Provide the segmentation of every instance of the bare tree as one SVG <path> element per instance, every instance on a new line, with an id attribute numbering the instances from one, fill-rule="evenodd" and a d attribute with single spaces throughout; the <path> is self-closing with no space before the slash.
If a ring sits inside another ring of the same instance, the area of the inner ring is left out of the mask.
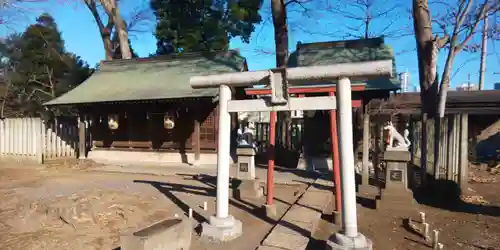
<path id="1" fill-rule="evenodd" d="M 107 60 L 112 60 L 115 49 L 119 47 L 123 58 L 128 59 L 132 57 L 128 40 L 129 36 L 129 32 L 142 32 L 141 26 L 144 26 L 152 16 L 149 8 L 143 7 L 135 8 L 128 16 L 128 23 L 125 22 L 119 8 L 119 2 L 116 0 L 84 0 L 84 2 L 94 18 L 98 27 L 103 43 L 105 54 Z M 116 29 L 118 36 L 119 45 L 113 43 L 112 35 L 113 29 Z M 105 24 L 103 20 L 107 20 Z"/>
<path id="2" fill-rule="evenodd" d="M 311 0 L 271 0 L 271 9 L 274 31 L 275 47 L 276 63 L 276 67 L 280 68 L 287 67 L 288 62 L 289 52 L 288 41 L 289 43 L 288 34 L 287 7 L 293 5 L 297 5 L 307 14 L 308 9 L 303 5 L 313 1 Z M 286 138 L 286 133 L 288 132 L 288 128 L 284 126 L 290 121 L 291 116 L 290 112 L 281 112 L 278 119 L 280 126 L 281 133 L 280 136 L 282 138 Z M 276 112 L 271 112 L 270 117 L 276 117 Z M 283 140 L 281 140 L 282 144 L 287 143 Z"/>
<path id="3" fill-rule="evenodd" d="M 13 24 L 14 25 L 20 22 L 27 21 L 29 15 L 35 10 L 27 4 L 46 2 L 48 0 L 2 0 L 0 3 L 0 27 L 6 27 L 14 30 Z M 62 1 L 64 0 L 59 0 Z"/>
<path id="4" fill-rule="evenodd" d="M 100 0 L 104 9 L 108 15 L 108 16 L 112 18 L 117 30 L 120 46 L 122 57 L 124 59 L 131 59 L 132 57 L 129 44 L 127 28 L 125 23 L 121 16 L 120 9 L 117 3 L 117 0 Z"/>
<path id="5" fill-rule="evenodd" d="M 358 38 L 367 39 L 371 37 L 385 36 L 388 37 L 398 37 L 410 34 L 408 27 L 403 27 L 398 24 L 406 14 L 402 5 L 399 1 L 383 0 L 341 0 L 327 6 L 327 12 L 333 14 L 333 17 L 339 17 L 348 20 L 348 22 L 339 22 L 334 25 L 340 26 L 339 32 L 344 36 Z"/>
<path id="6" fill-rule="evenodd" d="M 95 20 L 99 30 L 103 43 L 105 54 L 106 60 L 113 60 L 113 55 L 114 47 L 111 40 L 111 32 L 114 26 L 114 21 L 113 17 L 108 14 L 106 26 L 103 22 L 98 10 L 97 5 L 97 0 L 84 0 L 84 2 L 89 10 L 90 10 Z"/>
<path id="7" fill-rule="evenodd" d="M 446 103 L 446 98 L 455 57 L 463 50 L 466 49 L 474 51 L 477 46 L 469 45 L 470 41 L 475 33 L 479 23 L 487 16 L 499 10 L 499 3 L 488 3 L 488 0 L 478 4 L 474 4 L 472 0 L 457 0 L 457 2 L 441 1 L 437 0 L 434 4 L 441 7 L 440 11 L 433 20 L 428 0 L 413 0 L 412 16 L 413 14 L 415 36 L 417 47 L 422 108 L 422 163 L 423 178 L 426 174 L 427 154 L 426 150 L 427 144 L 427 132 L 426 130 L 427 118 L 431 117 L 435 117 L 435 129 L 440 127 L 441 120 L 444 116 Z M 442 74 L 442 78 L 440 82 L 437 81 L 437 58 L 439 50 L 443 48 L 448 50 L 446 61 Z M 435 133 L 434 140 L 435 145 L 434 150 L 434 170 L 438 171 L 439 153 L 439 133 Z M 433 34 L 433 26 L 439 28 L 440 32 Z"/>
<path id="8" fill-rule="evenodd" d="M 444 68 L 439 86 L 439 100 L 438 109 L 440 118 L 444 117 L 446 102 L 447 91 L 450 84 L 450 76 L 452 73 L 453 65 L 455 57 L 463 50 L 476 51 L 481 47 L 477 44 L 472 44 L 471 40 L 476 33 L 479 25 L 486 17 L 500 10 L 500 3 L 489 3 L 489 1 L 484 1 L 481 3 L 474 4 L 472 0 L 458 0 L 458 5 L 451 5 L 451 3 L 443 3 L 447 8 L 433 20 L 440 29 L 443 36 L 441 40 L 444 43 L 438 44 L 438 49 L 444 48 L 448 51 Z"/>

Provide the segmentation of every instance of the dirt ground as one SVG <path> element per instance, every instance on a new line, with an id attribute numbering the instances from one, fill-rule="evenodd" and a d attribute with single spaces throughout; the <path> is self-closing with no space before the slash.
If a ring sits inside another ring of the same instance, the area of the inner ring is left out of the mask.
<path id="1" fill-rule="evenodd" d="M 187 214 L 189 207 L 193 208 L 193 228 L 215 213 L 215 177 L 206 175 L 178 174 L 170 176 L 161 176 L 94 172 L 89 169 L 78 169 L 65 167 L 41 169 L 19 168 L 11 168 L 0 162 L 0 229 L 0 249 L 24 249 L 28 250 L 57 249 L 87 250 L 96 249 L 119 249 L 119 235 L 128 232 L 132 232 L 164 219 Z M 260 243 L 271 229 L 275 221 L 264 217 L 261 207 L 265 200 L 242 200 L 230 199 L 230 213 L 243 222 L 243 236 L 231 242 L 222 245 L 213 243 L 194 234 L 191 250 L 229 249 L 254 250 Z M 282 215 L 306 189 L 307 184 L 298 183 L 293 185 L 277 185 L 275 192 L 278 214 Z M 201 206 L 206 200 L 208 208 L 205 212 Z"/>
<path id="2" fill-rule="evenodd" d="M 459 202 L 449 203 L 449 201 L 432 201 L 417 199 L 420 203 L 404 206 L 398 205 L 396 209 L 388 210 L 380 209 L 376 210 L 360 206 L 358 211 L 359 229 L 362 233 L 373 241 L 375 250 L 416 250 L 431 249 L 431 243 L 425 241 L 422 237 L 406 227 L 403 222 L 405 218 L 411 218 L 415 221 L 420 221 L 419 211 L 426 213 L 427 221 L 430 225 L 430 232 L 435 229 L 439 230 L 439 241 L 444 245 L 444 249 L 460 250 L 465 249 L 480 249 L 489 250 L 500 249 L 500 173 L 496 169 L 490 170 L 471 165 L 469 185 L 468 191 L 463 194 Z M 316 244 L 309 249 L 314 249 L 323 244 L 326 237 L 339 228 L 330 223 L 326 215 L 314 236 Z"/>
<path id="3" fill-rule="evenodd" d="M 208 175 L 178 174 L 166 176 L 108 173 L 65 167 L 40 169 L 24 168 L 6 168 L 5 164 L 0 163 L 0 249 L 31 249 L 35 250 L 50 249 L 119 249 L 119 234 L 134 231 L 161 220 L 184 214 L 190 206 L 194 210 L 193 228 L 215 212 L 215 177 Z M 420 212 L 425 212 L 431 229 L 440 230 L 440 241 L 446 249 L 500 249 L 500 170 L 473 167 L 471 171 L 469 189 L 460 202 L 451 204 L 418 200 L 421 204 L 402 206 L 389 210 L 359 207 L 359 231 L 374 241 L 374 248 L 378 250 L 407 249 L 415 250 L 430 249 L 430 244 L 403 226 L 403 220 L 408 217 L 418 221 Z M 233 241 L 221 245 L 200 237 L 195 232 L 191 249 L 198 250 L 232 249 L 255 250 L 276 222 L 264 216 L 261 207 L 265 200 L 239 200 L 232 198 L 230 202 L 230 213 L 243 222 L 243 236 Z M 275 193 L 279 215 L 283 215 L 304 191 L 308 184 L 298 182 L 292 185 L 277 185 Z M 328 216 L 324 216 L 310 244 L 310 249 L 317 249 L 332 232 L 339 229 L 330 223 Z M 208 204 L 208 210 L 204 211 L 201 206 L 205 200 Z"/>

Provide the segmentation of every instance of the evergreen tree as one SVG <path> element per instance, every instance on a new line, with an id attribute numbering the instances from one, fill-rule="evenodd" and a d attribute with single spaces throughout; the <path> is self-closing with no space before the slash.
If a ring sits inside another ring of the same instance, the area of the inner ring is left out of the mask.
<path id="1" fill-rule="evenodd" d="M 42 104 L 62 94 L 75 87 L 86 79 L 92 72 L 88 65 L 76 55 L 66 52 L 63 39 L 52 16 L 48 14 L 44 13 L 37 19 L 36 23 L 28 26 L 22 34 L 18 35 L 13 35 L 4 41 L 1 46 L 2 62 L 8 79 L 4 79 L 3 86 L 8 86 L 8 91 L 6 95 L 4 91 L 2 102 L 2 110 L 6 107 L 11 108 L 10 112 L 17 116 L 28 115 L 33 115 L 43 113 L 43 109 Z"/>
<path id="2" fill-rule="evenodd" d="M 223 50 L 228 49 L 230 39 L 234 37 L 240 37 L 244 42 L 248 43 L 251 35 L 255 29 L 255 25 L 261 23 L 261 18 L 259 11 L 263 0 L 191 0 L 187 1 L 171 0 L 151 0 L 151 5 L 157 20 L 157 25 L 155 35 L 157 39 L 157 54 L 165 54 L 185 52 Z"/>

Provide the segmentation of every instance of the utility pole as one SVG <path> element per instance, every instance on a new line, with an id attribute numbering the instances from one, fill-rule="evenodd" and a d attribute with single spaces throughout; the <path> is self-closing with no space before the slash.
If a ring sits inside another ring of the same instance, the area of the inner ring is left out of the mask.
<path id="1" fill-rule="evenodd" d="M 485 74 L 486 62 L 487 45 L 488 33 L 487 34 L 488 27 L 488 17 L 487 14 L 483 21 L 482 41 L 481 60 L 480 65 L 479 80 L 479 84 L 478 89 L 483 91 Z"/>
<path id="2" fill-rule="evenodd" d="M 466 90 L 470 91 L 471 89 L 470 72 L 469 74 L 468 72 L 468 89 Z"/>

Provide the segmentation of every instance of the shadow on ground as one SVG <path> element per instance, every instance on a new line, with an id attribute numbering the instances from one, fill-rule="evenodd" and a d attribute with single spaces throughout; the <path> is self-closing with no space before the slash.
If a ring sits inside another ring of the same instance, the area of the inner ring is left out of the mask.
<path id="1" fill-rule="evenodd" d="M 492 216 L 500 216 L 500 207 L 496 206 L 488 205 L 474 204 L 466 202 L 461 199 L 461 189 L 457 183 L 449 180 L 433 180 L 427 185 L 414 190 L 414 198 L 419 203 L 437 208 L 455 212 L 459 212 Z"/>
<path id="2" fill-rule="evenodd" d="M 186 179 L 195 180 L 209 187 L 202 187 L 195 185 L 191 185 L 171 183 L 153 181 L 139 180 L 134 180 L 134 183 L 142 183 L 151 185 L 173 202 L 187 215 L 190 206 L 177 197 L 173 192 L 182 192 L 194 195 L 216 197 L 216 184 L 217 178 L 214 176 L 199 174 L 176 174 Z M 235 207 L 271 225 L 276 225 L 279 220 L 270 218 L 266 216 L 264 207 L 262 207 L 263 201 L 248 201 L 234 197 L 230 197 L 229 202 L 230 206 Z M 279 222 L 279 224 L 306 236 L 311 235 L 308 231 L 303 229 L 296 225 L 284 222 Z M 209 219 L 193 210 L 193 218 L 200 224 L 207 221 Z M 235 189 L 239 184 L 238 180 L 230 180 L 230 189 Z M 196 230 L 198 234 L 202 233 L 200 225 Z M 284 202 L 286 205 L 291 206 L 291 203 Z M 278 198 L 275 198 L 276 201 L 282 201 Z M 301 197 L 297 197 L 298 200 Z M 114 250 L 119 250 L 119 248 Z"/>
<path id="3" fill-rule="evenodd" d="M 453 212 L 460 212 L 474 214 L 479 214 L 491 216 L 500 216 L 500 207 L 490 205 L 474 204 L 466 202 L 461 199 L 462 192 L 459 184 L 453 181 L 440 179 L 436 181 L 433 176 L 429 174 L 426 174 L 427 185 L 421 185 L 421 177 L 420 168 L 410 164 L 409 170 L 410 174 L 409 179 L 409 185 L 412 189 L 415 200 L 420 204 L 421 204 Z"/>

